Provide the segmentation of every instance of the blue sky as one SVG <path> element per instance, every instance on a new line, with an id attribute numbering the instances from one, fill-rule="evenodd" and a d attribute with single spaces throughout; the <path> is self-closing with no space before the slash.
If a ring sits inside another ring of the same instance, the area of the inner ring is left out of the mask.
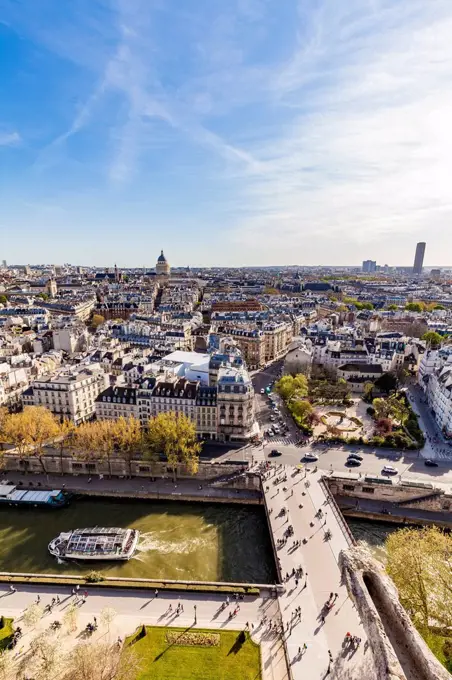
<path id="1" fill-rule="evenodd" d="M 382 264 L 411 264 L 416 241 L 427 240 L 426 263 L 442 265 L 452 262 L 452 2 L 446 0 L 106 0 L 2 0 L 0 12 L 0 258 L 16 263 L 37 262 L 132 266 L 153 265 L 161 247 L 174 265 L 351 264 L 371 257 Z"/>

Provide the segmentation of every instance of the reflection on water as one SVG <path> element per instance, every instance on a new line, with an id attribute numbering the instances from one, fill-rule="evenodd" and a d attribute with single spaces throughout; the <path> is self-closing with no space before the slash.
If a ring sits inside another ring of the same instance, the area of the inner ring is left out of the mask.
<path id="1" fill-rule="evenodd" d="M 363 519 L 346 518 L 347 523 L 350 528 L 355 539 L 363 542 L 367 545 L 374 557 L 384 563 L 386 560 L 386 553 L 385 542 L 387 537 L 394 532 L 401 528 L 395 524 L 362 520 Z"/>
<path id="2" fill-rule="evenodd" d="M 0 508 L 0 571 L 47 573 L 87 573 L 94 569 L 110 576 L 139 578 L 238 581 L 245 582 L 274 583 L 276 577 L 272 551 L 264 512 L 261 507 L 247 506 L 175 502 L 94 500 L 82 498 L 73 502 L 68 508 L 54 511 Z M 47 543 L 61 532 L 94 525 L 138 528 L 141 534 L 136 555 L 127 562 L 59 561 L 48 554 Z"/>

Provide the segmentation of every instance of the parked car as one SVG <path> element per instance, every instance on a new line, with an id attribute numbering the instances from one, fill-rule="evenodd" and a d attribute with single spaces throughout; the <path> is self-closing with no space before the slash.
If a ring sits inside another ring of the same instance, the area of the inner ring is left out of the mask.
<path id="1" fill-rule="evenodd" d="M 269 429 L 267 432 L 268 436 L 270 437 L 274 436 L 274 433 L 272 429 Z"/>
<path id="2" fill-rule="evenodd" d="M 435 461 L 430 459 L 426 459 L 424 462 L 425 467 L 426 466 L 433 467 L 438 467 L 438 463 Z"/>
<path id="3" fill-rule="evenodd" d="M 393 475 L 398 474 L 398 470 L 396 467 L 388 465 L 385 465 L 382 470 L 382 474 L 384 474 Z"/>
<path id="4" fill-rule="evenodd" d="M 348 458 L 345 464 L 348 467 L 356 467 L 361 465 L 361 461 L 355 458 Z"/>
<path id="5" fill-rule="evenodd" d="M 315 462 L 319 460 L 319 456 L 315 454 L 311 453 L 308 453 L 303 456 L 302 460 L 308 462 Z"/>
<path id="6" fill-rule="evenodd" d="M 265 390 L 263 387 L 260 391 L 261 394 L 265 394 Z"/>
<path id="7" fill-rule="evenodd" d="M 273 415 L 270 416 L 270 421 L 273 422 L 276 420 L 276 417 Z"/>
<path id="8" fill-rule="evenodd" d="M 353 459 L 351 458 L 358 460 L 358 461 L 362 461 L 363 459 L 363 457 L 356 453 L 352 453 L 348 455 L 348 459 Z"/>
<path id="9" fill-rule="evenodd" d="M 273 449 L 269 454 L 270 457 L 277 457 L 282 455 L 281 451 L 277 450 L 278 449 Z"/>

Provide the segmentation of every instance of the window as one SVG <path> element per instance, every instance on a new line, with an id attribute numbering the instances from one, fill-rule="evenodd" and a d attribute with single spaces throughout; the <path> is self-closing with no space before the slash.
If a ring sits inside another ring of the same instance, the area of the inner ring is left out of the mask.
<path id="1" fill-rule="evenodd" d="M 373 494 L 375 492 L 375 488 L 371 487 L 363 487 L 362 490 L 363 492 Z"/>
<path id="2" fill-rule="evenodd" d="M 343 487 L 343 490 L 353 491 L 355 486 L 347 484 L 343 484 L 342 489 Z"/>

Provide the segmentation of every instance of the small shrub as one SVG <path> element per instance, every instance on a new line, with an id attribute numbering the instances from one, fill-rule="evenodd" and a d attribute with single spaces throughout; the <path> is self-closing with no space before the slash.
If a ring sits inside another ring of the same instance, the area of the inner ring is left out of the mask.
<path id="1" fill-rule="evenodd" d="M 97 583 L 101 582 L 105 580 L 105 578 L 100 572 L 94 571 L 90 571 L 85 577 L 85 581 L 88 583 Z"/>

